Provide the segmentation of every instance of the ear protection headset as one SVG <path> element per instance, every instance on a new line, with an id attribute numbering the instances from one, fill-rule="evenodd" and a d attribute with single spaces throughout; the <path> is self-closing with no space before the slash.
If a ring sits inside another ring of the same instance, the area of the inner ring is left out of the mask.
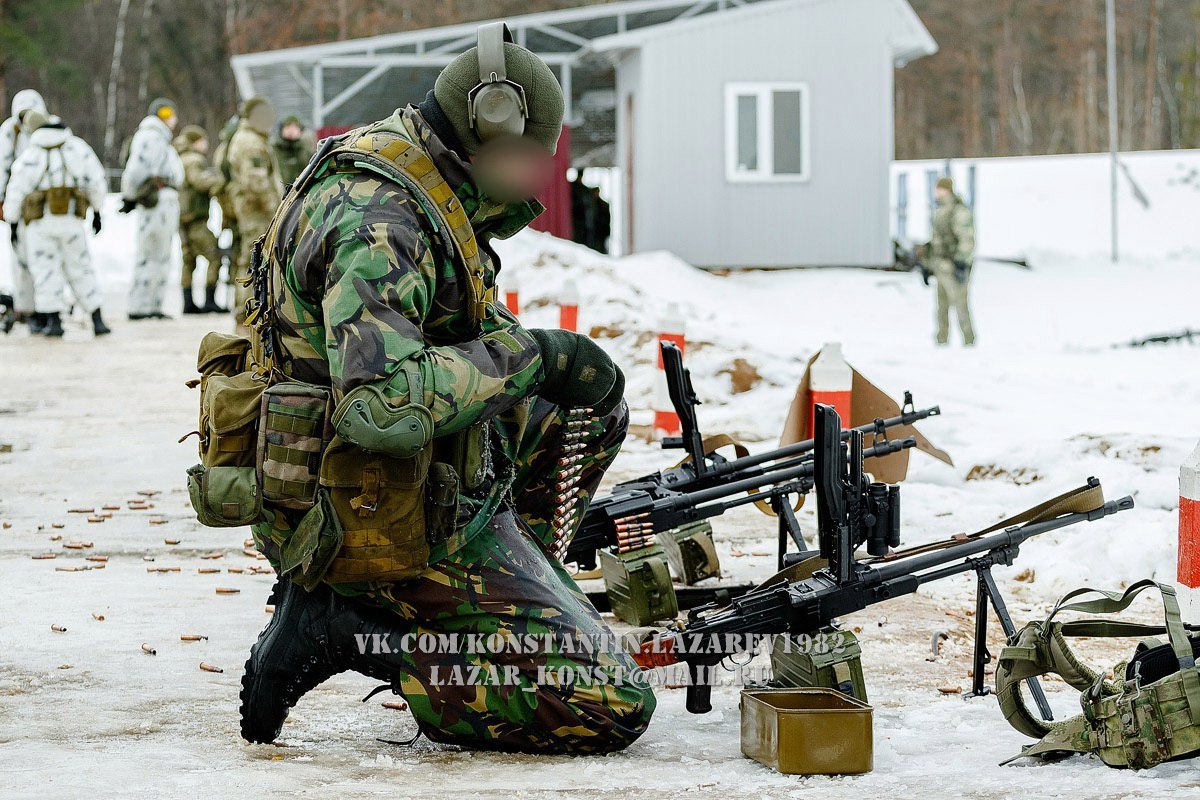
<path id="1" fill-rule="evenodd" d="M 528 113 L 524 89 L 521 85 L 507 79 L 505 61 L 504 42 L 514 42 L 506 23 L 498 22 L 481 26 L 478 31 L 477 48 L 479 64 L 479 82 L 468 94 L 468 123 L 482 142 L 502 136 L 519 136 L 523 134 Z"/>

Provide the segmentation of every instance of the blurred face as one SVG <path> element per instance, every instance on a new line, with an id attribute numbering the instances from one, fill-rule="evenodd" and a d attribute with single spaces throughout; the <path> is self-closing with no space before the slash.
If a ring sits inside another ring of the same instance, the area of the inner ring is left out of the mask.
<path id="1" fill-rule="evenodd" d="M 207 154 L 209 150 L 209 142 L 207 138 L 202 138 L 193 143 L 193 149 L 197 152 L 203 154 Z"/>
<path id="2" fill-rule="evenodd" d="M 169 128 L 172 131 L 176 130 L 178 123 L 178 117 L 173 112 L 169 115 L 164 117 L 160 114 L 160 117 Z"/>
<path id="3" fill-rule="evenodd" d="M 276 115 L 274 110 L 271 106 L 264 104 L 258 104 L 252 111 L 249 118 L 251 125 L 261 131 L 268 131 L 274 126 L 276 119 Z"/>
<path id="4" fill-rule="evenodd" d="M 488 141 L 472 159 L 475 169 L 475 179 L 481 190 L 490 197 L 501 202 L 522 202 L 532 199 L 548 187 L 554 176 L 554 168 L 551 154 L 537 142 L 523 136 Z"/>
<path id="5" fill-rule="evenodd" d="M 282 138 L 291 141 L 296 141 L 301 137 L 302 131 L 301 126 L 293 121 L 282 127 L 281 134 Z"/>
<path id="6" fill-rule="evenodd" d="M 935 191 L 936 192 L 936 196 L 939 201 L 944 201 L 950 198 L 952 193 L 950 190 L 944 187 L 937 187 Z"/>

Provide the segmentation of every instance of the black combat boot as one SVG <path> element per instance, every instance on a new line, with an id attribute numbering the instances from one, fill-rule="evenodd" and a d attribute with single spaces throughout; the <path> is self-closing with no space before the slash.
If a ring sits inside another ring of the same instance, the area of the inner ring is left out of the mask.
<path id="1" fill-rule="evenodd" d="M 354 667 L 350 655 L 357 652 L 359 637 L 369 627 L 365 617 L 367 609 L 341 596 L 323 584 L 310 593 L 287 578 L 280 578 L 273 593 L 275 609 L 271 620 L 252 649 L 243 674 L 240 707 L 242 736 L 252 743 L 271 743 L 277 738 L 290 709 L 307 693 L 331 677 Z"/>
<path id="2" fill-rule="evenodd" d="M 31 334 L 41 334 L 46 325 L 45 314 L 36 312 L 29 315 L 26 319 L 26 323 Z"/>
<path id="3" fill-rule="evenodd" d="M 101 309 L 97 309 L 92 312 L 91 318 L 94 330 L 94 335 L 97 337 L 110 334 L 111 330 L 105 323 L 102 317 Z"/>
<path id="4" fill-rule="evenodd" d="M 224 308 L 217 304 L 216 297 L 217 287 L 213 286 L 206 287 L 205 298 L 205 303 L 202 309 L 202 313 L 211 313 L 224 314 L 228 313 L 228 309 Z"/>
<path id="5" fill-rule="evenodd" d="M 45 323 L 40 332 L 43 335 L 49 337 L 62 337 L 64 333 L 59 312 L 43 314 Z"/>
<path id="6" fill-rule="evenodd" d="M 186 315 L 192 315 L 204 313 L 203 309 L 195 304 L 191 287 L 185 287 L 182 289 L 183 295 L 183 309 L 182 313 Z"/>

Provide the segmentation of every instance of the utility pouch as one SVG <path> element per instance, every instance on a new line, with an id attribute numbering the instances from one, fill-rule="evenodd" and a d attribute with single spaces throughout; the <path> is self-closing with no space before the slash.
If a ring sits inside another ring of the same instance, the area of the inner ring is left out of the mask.
<path id="1" fill-rule="evenodd" d="M 223 466 L 213 467 L 197 464 L 187 471 L 189 497 L 199 523 L 211 527 L 239 527 L 259 522 L 262 514 L 262 503 L 254 467 Z"/>
<path id="2" fill-rule="evenodd" d="M 256 429 L 263 393 L 267 386 L 266 381 L 249 371 L 232 376 L 213 375 L 203 379 L 201 386 L 200 413 L 200 460 L 206 467 L 231 466 L 255 468 L 258 439 Z"/>
<path id="3" fill-rule="evenodd" d="M 280 550 L 280 572 L 308 591 L 312 591 L 321 581 L 343 545 L 343 533 L 336 514 L 331 507 L 328 494 L 319 491 L 315 503 L 299 522 Z"/>
<path id="4" fill-rule="evenodd" d="M 426 484 L 430 468 L 430 451 L 428 446 L 412 458 L 400 458 L 369 452 L 335 435 L 321 461 L 320 484 L 328 493 L 330 508 L 342 530 L 343 544 L 339 555 L 334 559 L 325 576 L 327 583 L 376 582 L 398 582 L 418 576 L 428 563 L 430 552 L 426 522 Z"/>
<path id="5" fill-rule="evenodd" d="M 427 539 L 432 544 L 443 543 L 456 529 L 459 502 L 460 482 L 457 474 L 452 466 L 443 462 L 434 462 L 430 468 L 427 489 Z"/>
<path id="6" fill-rule="evenodd" d="M 616 552 L 615 547 L 598 550 L 599 561 L 608 599 L 614 615 L 633 626 L 643 626 L 658 620 L 674 618 L 679 612 L 678 601 L 670 576 L 668 565 L 662 549 L 657 544 L 623 553 Z"/>
<path id="7" fill-rule="evenodd" d="M 316 501 L 322 453 L 332 438 L 329 416 L 331 392 L 328 387 L 299 382 L 284 382 L 269 387 L 262 394 L 258 422 L 257 467 L 264 500 L 281 507 L 305 511 L 314 507 Z"/>
<path id="8" fill-rule="evenodd" d="M 68 215 L 71 211 L 71 206 L 74 195 L 75 189 L 70 187 L 51 187 L 46 190 L 46 205 L 49 212 L 53 215 Z"/>
<path id="9" fill-rule="evenodd" d="M 46 192 L 41 190 L 35 190 L 27 195 L 22 204 L 21 215 L 22 222 L 26 224 L 40 219 L 44 216 L 46 208 Z"/>
<path id="10" fill-rule="evenodd" d="M 142 182 L 137 188 L 133 199 L 137 205 L 150 209 L 157 207 L 159 200 L 159 193 L 165 184 L 159 177 L 149 177 Z"/>
<path id="11" fill-rule="evenodd" d="M 198 434 L 200 463 L 188 470 L 189 496 L 198 519 L 204 525 L 216 527 L 234 527 L 260 522 L 262 515 L 262 499 L 256 467 L 257 437 L 256 430 L 262 395 L 267 386 L 266 378 L 247 368 L 249 341 L 241 337 L 212 333 L 203 338 L 196 363 L 201 377 L 191 385 L 200 385 L 200 402 Z"/>
<path id="12" fill-rule="evenodd" d="M 75 216 L 80 219 L 86 218 L 86 214 L 91 205 L 86 192 L 79 188 L 73 189 L 73 200 L 74 204 L 73 209 Z"/>

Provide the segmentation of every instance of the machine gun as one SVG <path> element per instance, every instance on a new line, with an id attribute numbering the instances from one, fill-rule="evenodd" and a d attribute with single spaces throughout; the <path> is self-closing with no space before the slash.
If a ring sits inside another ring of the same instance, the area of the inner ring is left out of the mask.
<path id="1" fill-rule="evenodd" d="M 587 570 L 596 568 L 598 548 L 613 546 L 624 552 L 652 543 L 655 534 L 724 514 L 731 509 L 752 503 L 766 503 L 779 518 L 779 563 L 780 569 L 809 552 L 789 498 L 805 494 L 814 487 L 814 442 L 813 438 L 760 454 L 728 459 L 706 446 L 698 424 L 695 407 L 700 404 L 678 346 L 663 341 L 661 351 L 670 398 L 681 423 L 681 436 L 664 438 L 663 449 L 684 449 L 689 457 L 676 467 L 615 485 L 611 494 L 592 501 L 562 561 Z M 835 439 L 849 441 L 854 434 L 871 436 L 871 446 L 862 450 L 863 458 L 882 456 L 915 446 L 915 438 L 888 440 L 887 430 L 940 415 L 938 406 L 917 410 L 908 392 L 900 415 L 841 432 Z M 787 554 L 789 540 L 802 552 Z"/>
<path id="2" fill-rule="evenodd" d="M 991 603 L 1008 637 L 1016 632 L 990 570 L 995 565 L 1012 565 L 1022 543 L 1034 536 L 1085 521 L 1094 521 L 1133 507 L 1131 496 L 1104 503 L 1099 481 L 1092 477 L 1086 485 L 977 533 L 893 552 L 899 540 L 899 487 L 870 482 L 862 471 L 862 432 L 852 432 L 848 448 L 839 435 L 840 421 L 832 406 L 817 405 L 816 475 L 820 552 L 810 576 L 794 580 L 784 573 L 730 603 L 701 605 L 690 612 L 686 622 L 648 639 L 634 659 L 644 668 L 684 663 L 690 671 L 686 707 L 693 714 L 711 710 L 711 687 L 706 674 L 728 657 L 744 651 L 754 636 L 815 634 L 829 627 L 835 619 L 886 600 L 913 593 L 923 584 L 973 570 L 977 576 L 974 696 L 989 693 L 983 682 L 985 665 L 992 659 L 986 648 L 987 604 Z M 1037 681 L 1030 678 L 1030 689 L 1045 719 L 1051 719 L 1049 707 Z M 864 543 L 874 558 L 858 561 L 855 551 Z"/>

